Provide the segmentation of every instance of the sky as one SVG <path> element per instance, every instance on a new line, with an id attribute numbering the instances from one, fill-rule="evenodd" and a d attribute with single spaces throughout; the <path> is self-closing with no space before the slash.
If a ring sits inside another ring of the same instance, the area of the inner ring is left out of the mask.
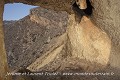
<path id="1" fill-rule="evenodd" d="M 4 8 L 3 20 L 18 20 L 24 17 L 29 14 L 30 9 L 33 8 L 37 7 L 38 6 L 33 6 L 20 3 L 15 3 L 13 4 L 6 4 Z"/>

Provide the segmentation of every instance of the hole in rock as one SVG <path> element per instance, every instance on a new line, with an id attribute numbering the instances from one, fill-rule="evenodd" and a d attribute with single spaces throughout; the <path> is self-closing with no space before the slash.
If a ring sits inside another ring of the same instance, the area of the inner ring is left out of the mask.
<path id="1" fill-rule="evenodd" d="M 88 7 L 84 10 L 85 14 L 89 15 L 89 17 L 92 13 L 93 6 L 91 4 L 90 0 L 86 0 L 87 6 Z"/>
<path id="2" fill-rule="evenodd" d="M 75 13 L 80 16 L 86 15 L 91 16 L 93 7 L 91 4 L 90 0 L 86 0 L 87 6 L 87 8 L 85 9 L 81 9 L 80 10 L 79 5 L 78 6 L 76 2 L 72 5 L 73 7 L 72 8 Z"/>
<path id="3" fill-rule="evenodd" d="M 83 10 L 79 8 L 79 7 L 76 2 L 72 5 L 73 12 L 74 11 L 77 15 L 81 16 L 85 15 Z"/>
<path id="4" fill-rule="evenodd" d="M 7 57 L 9 67 L 11 71 L 15 71 L 13 70 L 20 68 L 24 64 L 25 66 L 31 62 L 27 61 L 30 60 L 27 52 L 28 46 L 30 46 L 30 40 L 29 35 L 26 34 L 29 32 L 27 28 L 30 28 L 28 24 L 29 23 L 31 22 L 28 22 L 27 24 L 27 20 L 28 19 L 24 18 L 30 14 L 30 9 L 32 9 L 37 7 L 39 6 L 25 5 L 27 4 L 18 3 L 14 3 L 12 4 L 5 4 L 4 8 L 3 19 L 4 23 L 3 24 L 4 28 L 5 40 L 5 45 Z M 33 41 L 37 40 L 36 39 L 35 37 L 34 39 L 35 36 L 36 37 L 36 35 L 34 36 L 33 34 L 33 36 L 34 40 Z M 37 53 L 33 53 L 34 56 Z M 32 55 L 32 52 L 31 53 Z M 26 63 L 27 62 L 29 63 Z"/>

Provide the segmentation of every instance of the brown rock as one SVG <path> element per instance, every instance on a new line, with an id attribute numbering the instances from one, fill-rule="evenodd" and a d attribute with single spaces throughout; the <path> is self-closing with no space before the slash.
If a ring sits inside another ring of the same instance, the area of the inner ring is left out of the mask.
<path id="1" fill-rule="evenodd" d="M 10 77 L 8 76 L 6 76 L 8 71 L 10 71 L 8 69 L 7 58 L 5 49 L 4 38 L 3 25 L 3 13 L 4 9 L 3 11 L 4 7 L 4 0 L 3 0 L 1 1 L 0 2 L 0 80 L 10 80 Z"/>
<path id="2" fill-rule="evenodd" d="M 67 20 L 68 19 L 67 14 L 66 12 L 61 12 L 57 13 L 56 11 L 53 11 L 42 8 L 34 8 L 36 9 L 32 9 L 30 15 L 29 15 L 24 18 L 14 22 L 5 22 L 4 27 L 5 25 L 5 40 L 7 53 L 8 57 L 8 61 L 9 65 L 12 70 L 17 69 L 21 67 L 27 67 L 29 65 L 42 55 L 54 47 L 58 41 L 57 38 L 66 32 Z"/>
<path id="3" fill-rule="evenodd" d="M 120 12 L 119 14 L 120 9 L 119 6 L 120 8 L 119 2 L 120 4 L 120 0 L 115 0 L 117 1 L 112 0 L 104 1 L 106 0 L 95 1 L 97 0 L 92 0 L 93 8 L 94 6 L 92 19 L 95 23 L 95 25 L 96 23 L 98 27 L 103 30 L 107 33 L 111 40 L 112 47 L 111 48 L 110 59 L 109 61 L 111 66 L 115 67 L 116 68 L 120 69 L 120 57 L 119 59 L 120 55 L 120 20 L 119 16 L 120 18 Z"/>
<path id="4" fill-rule="evenodd" d="M 100 64 L 104 66 L 106 66 L 109 60 L 110 53 L 111 47 L 111 42 L 109 38 L 106 33 L 101 30 L 100 29 L 96 27 L 97 26 L 93 24 L 90 19 L 84 16 L 79 24 L 77 24 L 74 20 L 74 15 L 71 15 L 70 18 L 71 18 L 69 22 L 70 22 L 70 24 L 68 28 L 68 33 L 71 45 L 72 51 L 72 57 L 81 59 L 89 62 L 87 63 L 86 61 L 85 65 L 90 63 L 93 65 L 91 66 L 96 66 L 94 65 L 96 64 Z M 95 70 L 95 67 L 94 68 L 91 70 Z M 97 65 L 96 68 L 98 68 Z M 98 67 L 101 68 L 103 67 Z M 83 67 L 84 69 L 84 66 Z"/>

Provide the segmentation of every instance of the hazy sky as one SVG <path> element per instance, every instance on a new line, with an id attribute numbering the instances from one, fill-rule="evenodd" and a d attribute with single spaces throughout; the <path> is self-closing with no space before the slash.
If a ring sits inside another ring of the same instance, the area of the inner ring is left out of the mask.
<path id="1" fill-rule="evenodd" d="M 6 4 L 4 8 L 3 20 L 16 20 L 20 19 L 29 14 L 29 10 L 32 8 L 37 7 L 37 6 L 26 5 L 21 3 L 15 3 L 13 4 Z"/>

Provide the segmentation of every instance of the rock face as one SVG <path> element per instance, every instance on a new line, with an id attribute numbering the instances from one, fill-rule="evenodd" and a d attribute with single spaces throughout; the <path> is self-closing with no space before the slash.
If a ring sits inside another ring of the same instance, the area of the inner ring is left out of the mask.
<path id="1" fill-rule="evenodd" d="M 75 20 L 75 19 L 74 15 L 69 16 L 69 25 L 67 25 L 68 23 L 68 14 L 65 12 L 56 12 L 54 11 L 41 8 L 35 8 L 30 11 L 30 15 L 29 15 L 22 19 L 15 22 L 9 23 L 11 22 L 5 22 L 5 36 L 6 48 L 8 56 L 8 60 L 12 71 L 21 67 L 23 68 L 24 67 L 32 71 L 42 71 L 40 70 L 55 71 L 59 67 L 58 71 L 60 71 L 65 70 L 68 66 L 70 70 L 71 69 L 75 69 L 80 68 L 84 70 L 85 71 L 95 71 L 99 69 L 100 68 L 101 69 L 106 66 L 109 60 L 110 51 L 111 47 L 111 43 L 107 35 L 93 24 L 90 20 L 90 19 L 84 16 L 79 24 Z"/>
<path id="2" fill-rule="evenodd" d="M 100 70 L 107 66 L 108 62 L 112 62 L 110 60 L 115 58 L 111 58 L 111 52 L 113 52 L 116 48 L 114 44 L 114 42 L 112 42 L 112 51 L 111 50 L 111 40 L 108 38 L 114 35 L 110 34 L 109 37 L 104 31 L 98 28 L 99 26 L 97 22 L 95 24 L 91 21 L 97 19 L 98 15 L 95 15 L 95 12 L 93 13 L 92 20 L 84 16 L 81 20 L 81 22 L 79 23 L 75 21 L 75 15 L 77 14 L 71 14 L 69 15 L 65 12 L 55 11 L 51 11 L 46 9 L 40 8 L 35 8 L 37 9 L 32 9 L 30 15 L 29 15 L 22 19 L 15 22 L 9 23 L 10 22 L 5 23 L 5 36 L 6 48 L 8 56 L 8 60 L 10 65 L 11 71 L 15 70 L 21 67 L 24 67 L 34 72 L 39 71 L 67 71 L 71 70 L 72 71 L 77 70 L 85 72 L 86 71 L 90 71 L 94 72 L 95 71 Z M 101 29 L 102 28 L 106 27 L 105 25 L 101 25 Z M 118 46 L 116 52 L 119 52 L 119 48 Z M 113 67 L 113 63 L 110 63 L 110 67 L 112 65 Z M 118 67 L 118 63 L 114 65 Z M 93 7 L 97 5 L 93 4 Z M 94 78 L 92 79 L 96 79 L 98 78 Z M 94 0 L 92 0 L 93 2 L 94 3 Z M 105 29 L 108 30 L 107 28 Z"/>
<path id="3" fill-rule="evenodd" d="M 26 4 L 39 6 L 47 9 L 51 9 L 57 11 L 68 11 L 66 12 L 71 13 L 72 12 L 71 9 L 72 11 L 71 7 L 74 2 L 78 0 L 33 0 L 35 1 L 31 0 L 5 0 L 5 3 L 22 3 Z"/>
<path id="4" fill-rule="evenodd" d="M 95 66 L 95 62 L 97 62 L 97 65 L 100 63 L 100 65 L 101 65 L 106 66 L 109 60 L 109 66 L 119 70 L 120 68 L 120 63 L 119 58 L 120 54 L 120 30 L 119 19 L 120 15 L 119 10 L 119 5 L 120 1 L 118 0 L 115 1 L 111 0 L 101 0 L 97 1 L 95 0 L 91 0 L 94 8 L 93 15 L 92 14 L 91 18 L 93 21 L 92 23 L 91 20 L 85 21 L 85 25 L 82 21 L 78 25 L 74 19 L 74 18 L 76 14 L 75 13 L 71 13 L 72 8 L 71 10 L 72 4 L 77 0 L 23 0 L 4 0 L 0 2 L 0 39 L 1 37 L 0 44 L 1 44 L 0 49 L 0 64 L 3 66 L 0 66 L 1 73 L 0 74 L 0 80 L 4 80 L 7 69 L 6 56 L 4 46 L 4 39 L 2 25 L 2 18 L 4 2 L 7 3 L 16 2 L 20 2 L 28 4 L 37 5 L 41 6 L 45 8 L 56 10 L 59 12 L 59 10 L 66 11 L 72 14 L 69 14 L 69 21 L 68 25 L 66 21 L 67 17 L 63 19 L 63 18 L 66 13 L 61 12 L 62 14 L 60 18 L 56 20 L 56 18 L 49 21 L 47 15 L 48 17 L 49 10 L 47 13 L 42 8 L 43 14 L 46 16 L 40 15 L 42 18 L 37 16 L 34 12 L 31 12 L 31 15 L 27 16 L 25 20 L 25 18 L 20 20 L 13 24 L 17 25 L 17 27 L 12 24 L 8 24 L 14 28 L 5 28 L 7 32 L 9 33 L 5 32 L 6 36 L 7 36 L 5 40 L 6 44 L 6 48 L 8 55 L 10 59 L 14 63 L 9 63 L 12 68 L 12 65 L 14 69 L 17 69 L 17 67 L 26 67 L 31 70 L 34 71 L 45 70 L 49 70 L 54 68 L 53 65 L 56 65 L 55 69 L 57 66 L 58 68 L 54 70 L 64 70 L 67 68 L 68 70 L 73 69 L 84 69 L 86 72 L 89 68 L 90 69 L 92 70 L 97 68 L 97 67 L 101 69 L 101 67 L 100 66 Z M 66 30 L 63 26 L 64 24 L 68 26 L 67 31 Z M 56 24 L 58 26 L 62 25 L 62 28 L 60 27 L 55 28 Z M 59 22 L 56 23 L 57 20 L 63 22 L 62 24 Z M 47 22 L 51 24 L 48 25 L 55 25 L 53 26 L 48 26 Z M 31 25 L 37 27 L 35 28 L 31 27 Z M 89 30 L 88 27 L 89 24 L 93 26 L 89 26 Z M 40 61 L 38 60 L 42 61 L 38 64 L 36 64 Z M 45 63 L 50 63 L 47 65 L 43 63 Z M 96 24 L 97 25 L 93 25 L 93 22 Z M 54 34 L 53 31 L 57 31 Z M 107 35 L 108 33 L 109 37 L 108 39 Z M 110 42 L 110 38 L 112 42 L 111 44 Z M 60 14 L 56 12 L 59 16 Z M 38 27 L 38 26 L 42 26 L 43 27 Z M 111 46 L 111 50 L 110 52 L 110 48 Z M 39 56 L 42 58 L 38 58 Z M 95 79 L 97 80 L 97 78 L 93 78 Z M 4 24 L 7 25 L 8 23 Z M 30 63 L 34 62 L 33 64 Z M 31 64 L 30 66 L 27 65 Z M 117 78 L 115 79 L 114 80 L 117 80 Z M 39 12 L 39 10 L 36 11 Z M 49 16 L 50 17 L 54 15 Z M 113 80 L 113 77 L 111 79 Z M 110 80 L 109 77 L 108 80 Z M 22 23 L 23 25 L 20 24 Z M 19 27 L 22 26 L 24 27 Z M 100 28 L 95 28 L 98 27 Z M 106 33 L 103 32 L 105 31 Z M 23 35 L 20 34 L 22 33 Z M 33 44 L 36 43 L 38 44 Z M 87 43 L 89 44 L 84 44 Z M 102 49 L 105 48 L 107 49 Z M 52 60 L 47 60 L 50 59 Z M 75 79 L 74 77 L 73 80 Z M 35 62 L 35 66 L 34 65 Z"/>
<path id="5" fill-rule="evenodd" d="M 112 46 L 110 56 L 109 62 L 112 67 L 120 69 L 120 57 L 119 59 L 120 55 L 120 11 L 119 13 L 120 9 L 119 6 L 120 8 L 119 2 L 120 4 L 120 0 L 115 0 L 117 1 L 111 0 L 103 0 L 95 1 L 97 0 L 92 0 L 92 4 L 94 8 L 93 10 L 93 14 L 92 18 L 96 25 L 97 23 L 98 27 L 105 31 L 109 36 L 112 42 L 112 44 L 111 42 Z"/>
<path id="6" fill-rule="evenodd" d="M 56 38 L 66 32 L 67 22 L 68 17 L 66 12 L 62 12 L 56 13 L 58 12 L 48 10 L 41 8 L 36 8 L 31 10 L 30 15 L 26 16 L 26 17 L 15 22 L 9 23 L 8 22 L 4 24 L 5 30 L 5 37 L 6 49 L 8 57 L 8 61 L 9 65 L 12 70 L 17 69 L 21 67 L 27 67 L 29 65 L 42 55 L 51 49 L 57 43 L 57 39 Z"/>
<path id="7" fill-rule="evenodd" d="M 67 17 L 68 19 L 67 13 L 63 12 L 56 13 L 56 12 L 41 8 L 36 8 L 31 10 L 30 15 L 29 15 L 22 19 L 15 22 L 12 22 L 11 24 L 7 22 L 5 25 L 5 36 L 6 48 L 8 56 L 8 60 L 12 71 L 15 69 L 19 69 L 20 67 L 24 67 L 32 71 L 39 71 L 43 70 L 54 71 L 57 67 L 61 66 L 58 70 L 63 70 L 67 67 L 75 68 L 76 67 L 80 67 L 86 71 L 93 71 L 106 66 L 109 60 L 110 51 L 111 47 L 111 43 L 108 37 L 104 32 L 99 29 L 91 22 L 89 18 L 85 17 L 83 17 L 80 23 L 75 22 L 75 18 L 73 14 L 69 19 L 69 23 L 68 28 L 67 25 Z M 66 31 L 66 26 L 67 28 L 67 32 Z M 75 63 L 77 62 L 78 64 Z M 75 66 L 70 66 L 73 65 Z"/>
<path id="8" fill-rule="evenodd" d="M 83 69 L 87 70 L 88 68 L 88 71 L 93 71 L 97 69 L 97 68 L 101 68 L 102 70 L 102 66 L 104 66 L 104 67 L 108 64 L 111 48 L 111 41 L 105 32 L 101 30 L 94 24 L 93 23 L 90 19 L 85 16 L 82 17 L 84 18 L 82 18 L 80 23 L 75 22 L 74 19 L 75 21 L 74 15 L 72 15 L 70 16 L 71 20 L 70 21 L 69 20 L 70 24 L 68 28 L 68 35 L 70 40 L 71 48 L 72 51 L 71 52 L 72 57 L 80 59 L 81 68 L 82 66 L 83 68 Z M 87 68 L 87 69 L 85 68 L 86 66 Z M 83 61 L 85 62 L 82 62 Z M 100 66 L 101 64 L 101 67 Z"/>
<path id="9" fill-rule="evenodd" d="M 3 18 L 4 4 L 4 0 L 3 0 L 1 1 L 0 2 L 0 73 L 1 71 L 0 76 L 0 80 L 10 80 L 10 77 L 8 76 L 6 76 L 6 74 L 8 71 L 7 57 L 5 49 L 4 38 L 3 25 Z"/>

